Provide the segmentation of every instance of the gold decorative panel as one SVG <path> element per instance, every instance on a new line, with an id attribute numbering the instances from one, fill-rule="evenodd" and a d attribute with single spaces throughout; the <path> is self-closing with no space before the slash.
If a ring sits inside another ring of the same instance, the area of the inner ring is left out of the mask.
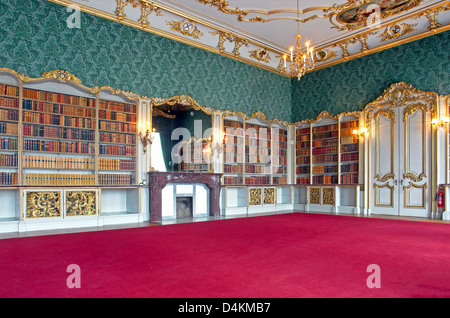
<path id="1" fill-rule="evenodd" d="M 335 188 L 323 188 L 322 191 L 322 204 L 327 205 L 334 205 Z"/>
<path id="2" fill-rule="evenodd" d="M 249 206 L 254 206 L 263 204 L 262 203 L 262 189 L 260 188 L 253 188 L 249 189 Z"/>
<path id="3" fill-rule="evenodd" d="M 95 191 L 67 191 L 65 196 L 66 212 L 66 216 L 82 216 L 97 215 L 97 196 Z"/>
<path id="4" fill-rule="evenodd" d="M 309 203 L 312 204 L 321 204 L 321 199 L 320 190 L 322 189 L 318 188 L 309 188 Z"/>
<path id="5" fill-rule="evenodd" d="M 275 195 L 275 188 L 264 188 L 264 203 L 265 205 L 276 204 Z"/>
<path id="6" fill-rule="evenodd" d="M 31 192 L 31 191 L 26 193 L 26 219 L 40 218 L 44 218 L 61 217 L 61 191 L 53 191 Z"/>

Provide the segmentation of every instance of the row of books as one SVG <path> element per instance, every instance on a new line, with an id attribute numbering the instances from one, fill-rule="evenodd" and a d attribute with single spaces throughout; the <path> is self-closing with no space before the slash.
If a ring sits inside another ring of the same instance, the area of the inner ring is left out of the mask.
<path id="1" fill-rule="evenodd" d="M 349 164 L 345 164 L 341 165 L 341 172 L 358 172 L 359 170 L 359 165 L 356 163 L 353 163 Z"/>
<path id="2" fill-rule="evenodd" d="M 330 124 L 332 125 L 328 125 L 313 127 L 312 130 L 313 134 L 321 132 L 325 132 L 336 131 L 338 130 L 338 125 L 336 124 Z"/>
<path id="3" fill-rule="evenodd" d="M 23 136 L 28 136 L 50 138 L 69 139 L 76 140 L 91 141 L 95 141 L 95 130 L 86 130 L 71 128 L 64 128 L 48 126 L 33 125 L 27 124 L 23 124 Z"/>
<path id="4" fill-rule="evenodd" d="M 81 106 L 90 107 L 94 108 L 95 106 L 96 99 L 70 95 L 63 94 L 37 90 L 24 88 L 23 91 L 23 95 L 24 99 L 32 99 L 41 101 L 45 101 L 55 103 L 68 104 L 77 106 Z"/>
<path id="5" fill-rule="evenodd" d="M 335 155 L 321 155 L 313 156 L 312 158 L 312 162 L 313 164 L 328 163 L 333 163 L 338 161 L 338 157 L 337 154 L 333 154 Z"/>
<path id="6" fill-rule="evenodd" d="M 128 146 L 108 145 L 99 145 L 99 154 L 104 155 L 110 155 L 131 156 L 135 156 L 136 154 L 136 147 L 132 146 Z"/>
<path id="7" fill-rule="evenodd" d="M 333 165 L 331 166 L 313 166 L 312 169 L 313 170 L 312 172 L 313 174 L 330 173 L 337 173 L 338 171 L 338 167 L 337 165 Z"/>
<path id="8" fill-rule="evenodd" d="M 312 150 L 312 154 L 315 155 L 332 154 L 336 154 L 338 151 L 338 146 L 330 146 L 326 147 L 321 147 L 313 148 Z"/>
<path id="9" fill-rule="evenodd" d="M 236 177 L 224 176 L 224 184 L 227 185 L 242 185 L 243 183 L 243 177 Z"/>
<path id="10" fill-rule="evenodd" d="M 296 151 L 296 155 L 297 157 L 302 156 L 309 156 L 310 154 L 310 150 L 309 148 L 306 148 L 302 149 L 297 149 Z"/>
<path id="11" fill-rule="evenodd" d="M 310 139 L 310 134 L 306 135 L 297 135 L 296 138 L 296 142 L 309 141 Z"/>
<path id="12" fill-rule="evenodd" d="M 287 163 L 287 158 L 285 157 L 280 157 L 274 156 L 274 157 L 272 161 L 273 164 L 276 165 L 286 165 Z"/>
<path id="13" fill-rule="evenodd" d="M 274 166 L 272 172 L 273 170 L 273 174 L 287 174 L 287 167 L 278 166 Z"/>
<path id="14" fill-rule="evenodd" d="M 353 121 L 341 122 L 341 129 L 352 128 L 358 128 L 359 126 L 359 122 L 356 120 Z"/>
<path id="15" fill-rule="evenodd" d="M 1 134 L 14 135 L 18 135 L 18 125 L 16 124 L 7 123 L 3 122 L 0 122 L 0 132 Z"/>
<path id="16" fill-rule="evenodd" d="M 0 94 L 3 95 L 12 96 L 17 97 L 18 95 L 18 87 L 8 85 L 4 84 L 0 84 Z"/>
<path id="17" fill-rule="evenodd" d="M 287 177 L 285 176 L 279 176 L 275 177 L 274 175 L 273 180 L 273 182 L 271 182 L 275 185 L 276 184 L 278 185 L 287 184 Z"/>
<path id="18" fill-rule="evenodd" d="M 359 145 L 357 144 L 348 144 L 344 145 L 341 145 L 341 153 L 354 152 L 360 151 L 359 150 Z"/>
<path id="19" fill-rule="evenodd" d="M 136 114 L 124 113 L 114 111 L 100 110 L 99 113 L 99 119 L 103 119 L 126 122 L 136 122 Z"/>
<path id="20" fill-rule="evenodd" d="M 95 170 L 95 159 L 91 158 L 62 157 L 51 156 L 25 155 L 23 157 L 23 167 L 26 168 L 56 169 L 69 170 Z"/>
<path id="21" fill-rule="evenodd" d="M 131 133 L 136 133 L 136 125 L 134 124 L 123 123 L 115 122 L 104 121 L 100 121 L 100 126 L 99 126 L 101 130 L 105 130 L 118 132 Z"/>
<path id="22" fill-rule="evenodd" d="M 135 145 L 136 141 L 136 135 L 128 135 L 124 134 L 112 133 L 101 132 L 100 135 L 100 142 L 106 142 L 119 143 L 126 144 Z"/>
<path id="23" fill-rule="evenodd" d="M 0 120 L 5 120 L 18 121 L 19 119 L 19 112 L 18 110 L 14 110 L 0 109 Z"/>
<path id="24" fill-rule="evenodd" d="M 309 149 L 311 145 L 310 141 L 303 141 L 301 142 L 297 142 L 296 145 L 296 149 Z"/>
<path id="25" fill-rule="evenodd" d="M 246 155 L 257 155 L 257 154 L 266 156 L 270 156 L 270 148 L 268 147 L 248 147 L 248 145 L 245 149 L 246 151 Z"/>
<path id="26" fill-rule="evenodd" d="M 344 174 L 346 175 L 341 175 L 341 184 L 358 184 L 358 174 Z"/>
<path id="27" fill-rule="evenodd" d="M 275 158 L 275 156 L 278 157 L 286 157 L 287 155 L 287 150 L 277 148 L 273 147 L 275 148 L 272 148 L 272 153 Z"/>
<path id="28" fill-rule="evenodd" d="M 95 185 L 95 175 L 77 174 L 53 174 L 31 173 L 24 173 L 23 178 L 23 185 L 31 185 L 44 186 L 48 185 L 57 186 L 74 186 L 91 185 Z"/>
<path id="29" fill-rule="evenodd" d="M 307 128 L 299 128 L 296 130 L 296 134 L 297 136 L 299 135 L 303 135 L 307 134 L 309 137 L 310 132 L 310 128 L 309 127 Z"/>
<path id="30" fill-rule="evenodd" d="M 245 185 L 264 185 L 271 184 L 271 176 L 253 176 L 251 177 L 246 177 L 245 180 Z"/>
<path id="31" fill-rule="evenodd" d="M 136 160 L 132 159 L 133 160 L 123 159 L 99 158 L 99 169 L 102 170 L 136 170 Z"/>
<path id="32" fill-rule="evenodd" d="M 18 150 L 18 139 L 14 138 L 6 137 L 0 137 L 0 149 L 5 150 Z"/>
<path id="33" fill-rule="evenodd" d="M 310 184 L 310 178 L 308 177 L 297 177 L 296 184 Z"/>
<path id="34" fill-rule="evenodd" d="M 338 145 L 338 139 L 336 138 L 332 139 L 320 140 L 317 140 L 313 141 L 312 146 L 313 147 L 323 147 L 327 146 Z"/>
<path id="35" fill-rule="evenodd" d="M 224 156 L 225 163 L 244 163 L 244 155 L 242 154 L 231 154 L 225 153 Z"/>
<path id="36" fill-rule="evenodd" d="M 246 165 L 245 168 L 245 172 L 248 173 L 266 174 L 270 174 L 271 172 L 271 167 L 269 166 L 260 166 L 250 165 Z"/>
<path id="37" fill-rule="evenodd" d="M 310 167 L 309 165 L 307 166 L 300 166 L 296 167 L 296 174 L 309 174 L 310 172 Z"/>
<path id="38" fill-rule="evenodd" d="M 207 172 L 208 170 L 208 164 L 204 163 L 199 163 L 195 164 L 189 163 L 184 163 L 184 161 L 181 165 L 181 170 L 187 172 Z"/>
<path id="39" fill-rule="evenodd" d="M 32 100 L 28 100 L 24 99 L 23 102 L 23 109 L 26 110 L 42 112 L 57 114 L 70 115 L 75 116 L 88 117 L 92 118 L 96 117 L 96 112 L 95 108 L 80 107 L 76 106 L 59 104 Z"/>
<path id="40" fill-rule="evenodd" d="M 309 165 L 310 163 L 310 158 L 309 156 L 307 157 L 297 157 L 296 160 L 296 165 Z"/>
<path id="41" fill-rule="evenodd" d="M 134 174 L 99 174 L 98 177 L 98 181 L 100 185 L 132 185 L 136 184 L 136 175 Z"/>
<path id="42" fill-rule="evenodd" d="M 275 142 L 281 142 L 286 143 L 287 141 L 287 136 L 283 135 L 272 135 L 272 139 L 271 140 Z"/>
<path id="43" fill-rule="evenodd" d="M 18 185 L 18 173 L 12 172 L 0 172 L 0 185 L 8 186 L 13 185 Z"/>
<path id="44" fill-rule="evenodd" d="M 251 155 L 248 155 L 247 158 L 246 162 L 252 164 L 270 164 L 271 160 L 271 157 L 269 156 Z"/>
<path id="45" fill-rule="evenodd" d="M 351 136 L 345 136 L 341 137 L 341 145 L 344 144 L 358 143 L 358 136 L 353 135 Z"/>
<path id="46" fill-rule="evenodd" d="M 19 99 L 15 98 L 11 98 L 1 97 L 0 95 L 0 107 L 14 108 L 18 108 L 19 104 Z"/>
<path id="47" fill-rule="evenodd" d="M 18 167 L 18 154 L 0 154 L 0 166 L 3 167 Z"/>
<path id="48" fill-rule="evenodd" d="M 313 140 L 325 139 L 330 138 L 338 137 L 338 131 L 327 131 L 329 132 L 324 132 L 314 133 L 312 137 Z"/>
<path id="49" fill-rule="evenodd" d="M 357 153 L 351 153 L 341 154 L 341 162 L 354 161 L 360 160 L 359 159 L 359 153 L 355 152 Z"/>
<path id="50" fill-rule="evenodd" d="M 243 165 L 230 165 L 224 164 L 224 173 L 231 173 L 242 174 L 243 170 Z"/>
<path id="51" fill-rule="evenodd" d="M 243 123 L 239 122 L 233 121 L 224 120 L 224 126 L 225 128 L 229 127 L 236 128 L 241 128 L 243 127 Z"/>
<path id="52" fill-rule="evenodd" d="M 111 101 L 100 100 L 99 103 L 99 108 L 114 111 L 131 113 L 135 114 L 137 112 L 137 108 L 135 104 L 131 104 L 115 102 Z"/>
<path id="53" fill-rule="evenodd" d="M 23 150 L 28 151 L 58 152 L 80 154 L 95 154 L 95 147 L 93 143 L 84 142 L 68 141 L 63 141 L 41 140 L 24 140 L 23 146 Z"/>
<path id="54" fill-rule="evenodd" d="M 43 113 L 39 113 L 27 111 L 23 111 L 23 119 L 25 122 L 52 125 L 80 128 L 91 129 L 95 129 L 96 125 L 96 121 L 94 118 L 90 118 L 72 117 L 64 115 L 55 115 Z"/>
<path id="55" fill-rule="evenodd" d="M 338 184 L 338 176 L 336 175 L 324 175 L 320 176 L 313 176 L 312 179 L 312 184 L 322 184 L 326 185 L 331 184 Z"/>

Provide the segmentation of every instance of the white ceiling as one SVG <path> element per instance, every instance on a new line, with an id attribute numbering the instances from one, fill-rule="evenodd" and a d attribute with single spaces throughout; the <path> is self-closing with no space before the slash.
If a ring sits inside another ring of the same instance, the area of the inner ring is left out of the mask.
<path id="1" fill-rule="evenodd" d="M 295 45 L 295 37 L 297 33 L 297 0 L 125 0 L 49 0 L 66 5 L 77 4 L 82 10 L 128 24 L 199 47 L 226 55 L 279 73 L 282 54 L 289 54 L 289 48 Z M 449 1 L 435 0 L 385 0 L 388 9 L 381 12 L 378 23 L 367 26 L 359 22 L 347 24 L 337 19 L 340 14 L 348 10 L 355 10 L 362 5 L 379 4 L 382 0 L 299 0 L 299 18 L 307 21 L 299 23 L 303 41 L 310 41 L 317 51 L 329 53 L 318 65 L 326 66 L 363 55 L 449 29 L 450 20 Z M 169 23 L 189 19 L 202 35 L 195 39 L 191 34 L 184 34 L 171 28 Z M 248 41 L 247 45 L 239 46 L 236 56 L 236 41 L 232 39 L 223 40 L 223 49 L 219 49 L 220 36 L 217 31 L 229 33 L 236 37 Z M 159 11 L 149 10 L 148 19 L 149 26 L 141 26 L 143 2 Z M 251 53 L 256 50 L 266 50 L 270 59 L 260 61 Z M 123 4 L 124 19 L 120 19 L 116 10 Z M 270 22 L 247 22 L 259 17 Z M 434 17 L 439 25 L 431 25 Z M 399 7 L 389 10 L 396 3 Z"/>

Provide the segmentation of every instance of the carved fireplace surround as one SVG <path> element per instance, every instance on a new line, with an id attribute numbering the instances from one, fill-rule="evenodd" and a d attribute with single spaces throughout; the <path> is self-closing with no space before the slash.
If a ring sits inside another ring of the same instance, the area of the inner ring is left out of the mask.
<path id="1" fill-rule="evenodd" d="M 162 219 L 162 191 L 167 184 L 173 184 L 177 183 L 188 184 L 205 184 L 209 190 L 210 200 L 209 199 L 210 205 L 209 212 L 210 216 L 218 217 L 220 214 L 220 203 L 221 181 L 222 174 L 208 173 L 191 173 L 169 172 L 149 172 L 148 176 L 149 188 L 149 192 L 150 222 L 160 222 Z"/>

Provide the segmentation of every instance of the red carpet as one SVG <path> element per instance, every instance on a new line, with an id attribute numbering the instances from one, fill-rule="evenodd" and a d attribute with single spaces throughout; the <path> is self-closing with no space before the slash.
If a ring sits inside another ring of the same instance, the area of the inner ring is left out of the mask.
<path id="1" fill-rule="evenodd" d="M 0 297 L 117 297 L 226 298 L 371 297 L 450 297 L 450 224 L 360 218 L 344 216 L 292 213 L 279 215 L 120 230 L 0 240 Z M 70 264 L 78 264 L 81 270 L 81 289 L 68 289 L 66 282 L 70 274 L 65 271 Z M 381 289 L 369 289 L 365 282 L 370 275 L 366 270 L 370 264 L 380 265 Z"/>

